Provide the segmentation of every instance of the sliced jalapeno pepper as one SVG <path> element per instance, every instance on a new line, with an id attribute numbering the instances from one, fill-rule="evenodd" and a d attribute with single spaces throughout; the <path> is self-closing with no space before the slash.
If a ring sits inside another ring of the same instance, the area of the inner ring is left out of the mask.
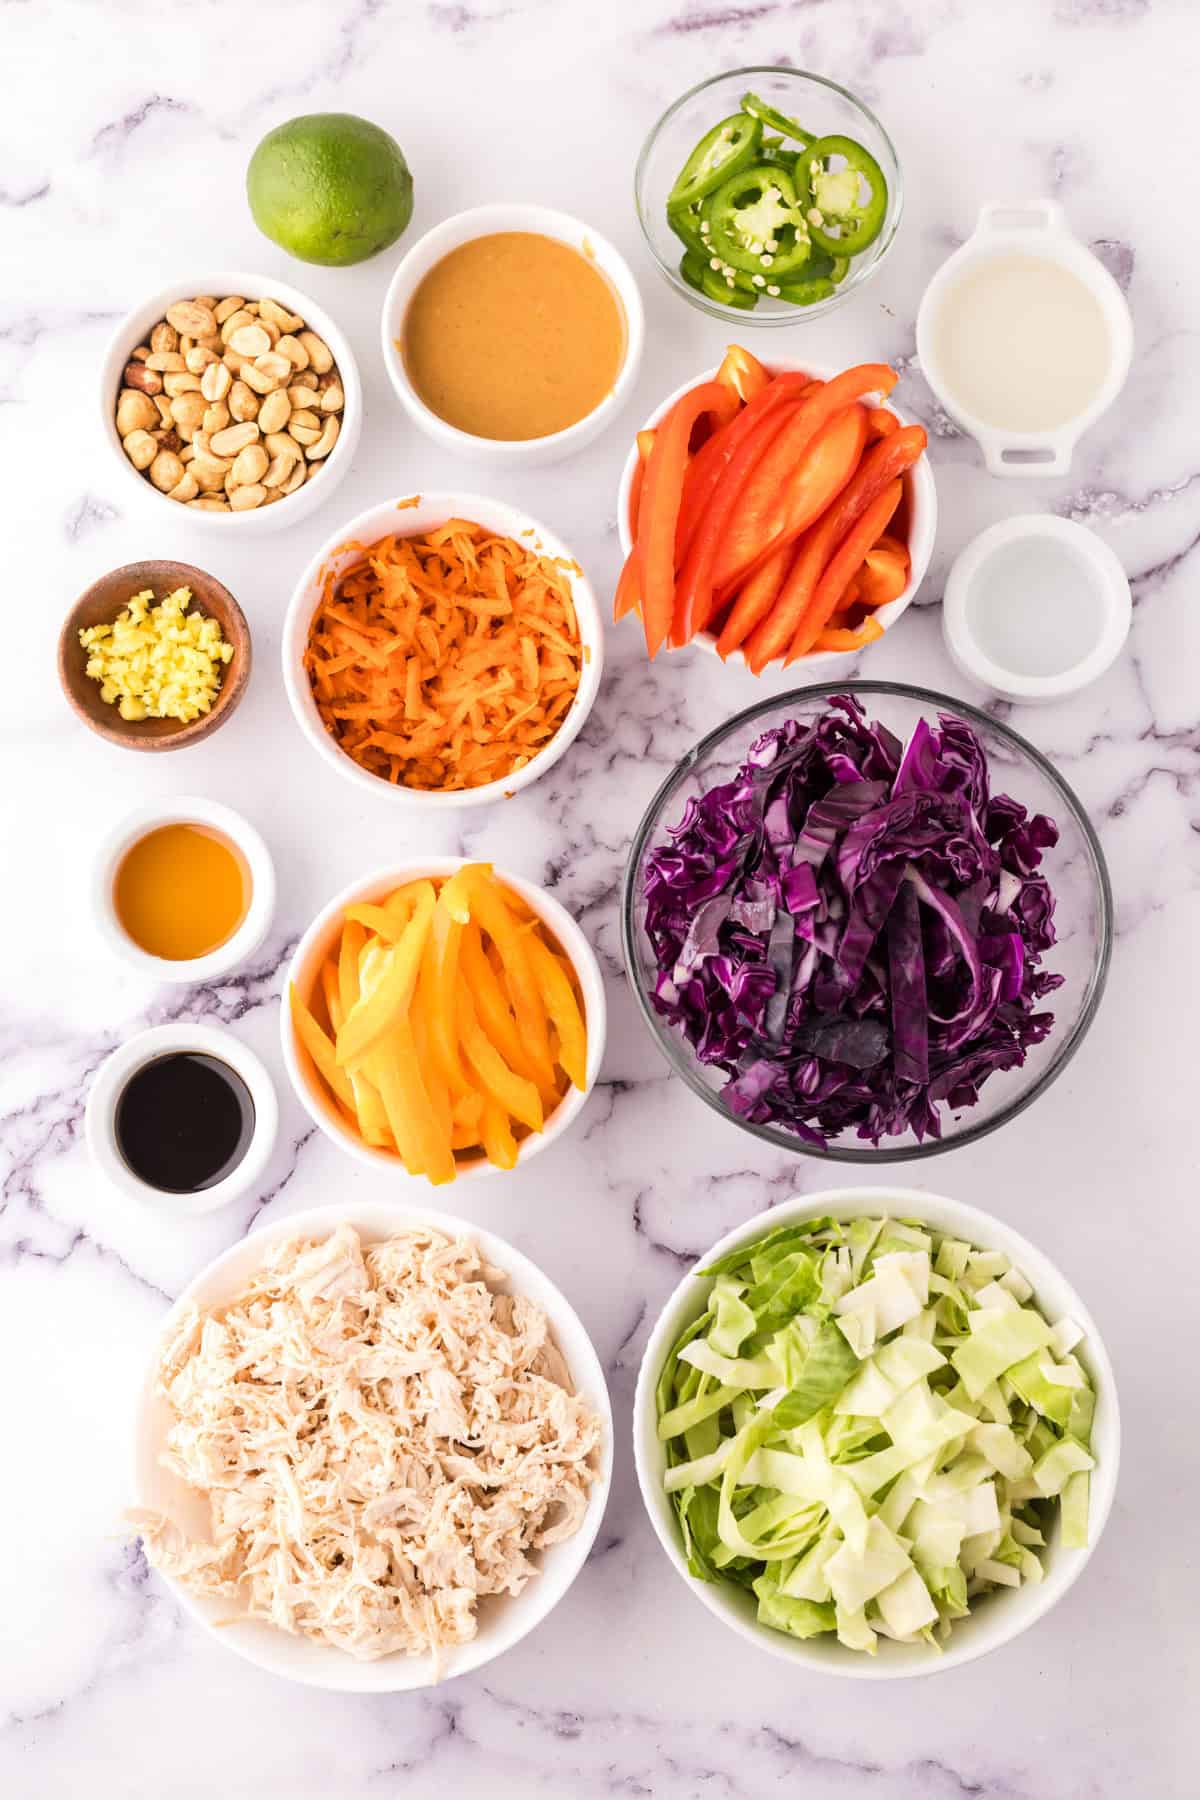
<path id="1" fill-rule="evenodd" d="M 857 141 L 836 134 L 812 141 L 797 160 L 797 172 L 800 201 L 813 241 L 836 258 L 850 258 L 867 248 L 879 234 L 887 211 L 888 193 L 886 180 L 876 159 Z M 844 166 L 832 171 L 827 165 L 838 158 Z M 864 181 L 869 191 L 866 200 L 861 196 Z"/>
<path id="2" fill-rule="evenodd" d="M 725 119 L 711 129 L 694 148 L 676 180 L 667 200 L 668 211 L 689 205 L 712 191 L 726 178 L 755 160 L 762 135 L 761 122 L 745 113 L 737 113 Z"/>
<path id="3" fill-rule="evenodd" d="M 805 145 L 813 141 L 815 134 L 808 131 L 793 118 L 781 112 L 752 92 L 748 92 L 741 98 L 742 111 L 762 122 L 762 126 Z"/>
<path id="4" fill-rule="evenodd" d="M 756 164 L 731 176 L 704 200 L 701 209 L 701 229 L 712 254 L 734 268 L 758 278 L 754 286 L 774 284 L 802 268 L 810 255 L 811 241 L 792 177 L 784 169 Z"/>
<path id="5" fill-rule="evenodd" d="M 757 155 L 757 162 L 768 166 L 784 168 L 794 178 L 798 152 L 795 145 L 786 145 L 782 139 L 763 140 Z"/>
<path id="6" fill-rule="evenodd" d="M 835 291 L 834 283 L 829 277 L 821 276 L 779 284 L 777 297 L 794 305 L 805 306 L 812 305 L 833 295 Z"/>
<path id="7" fill-rule="evenodd" d="M 700 212 L 698 202 L 686 207 L 668 207 L 667 218 L 669 227 L 690 253 L 702 258 L 705 254 L 705 244 L 700 229 Z"/>
<path id="8" fill-rule="evenodd" d="M 694 290 L 703 292 L 703 277 L 707 267 L 702 257 L 688 249 L 681 259 L 679 267 L 680 277 Z"/>
<path id="9" fill-rule="evenodd" d="M 703 293 L 712 300 L 739 310 L 753 310 L 757 303 L 757 293 L 751 288 L 738 285 L 736 276 L 731 279 L 718 270 L 714 270 L 706 263 L 702 270 L 700 286 Z"/>

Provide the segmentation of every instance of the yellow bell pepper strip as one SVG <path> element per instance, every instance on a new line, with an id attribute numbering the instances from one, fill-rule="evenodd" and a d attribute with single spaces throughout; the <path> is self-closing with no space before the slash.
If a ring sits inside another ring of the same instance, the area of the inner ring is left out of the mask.
<path id="1" fill-rule="evenodd" d="M 692 433 L 698 421 L 707 414 L 719 425 L 732 419 L 741 406 L 737 394 L 724 384 L 712 381 L 699 384 L 677 401 L 656 431 L 654 447 L 647 466 L 639 511 L 637 547 L 641 572 L 642 612 L 648 654 L 652 660 L 667 641 L 675 609 L 675 541 Z"/>
<path id="2" fill-rule="evenodd" d="M 400 941 L 386 952 L 387 965 L 371 994 L 362 994 L 353 1009 L 347 1012 L 337 1043 L 338 1063 L 342 1066 L 361 1060 L 408 1010 L 416 983 L 425 942 L 430 928 L 436 897 L 431 883 L 421 883 L 414 913 Z"/>
<path id="3" fill-rule="evenodd" d="M 466 925 L 470 917 L 470 890 L 478 871 L 492 872 L 492 865 L 484 863 L 463 865 L 443 884 L 438 895 L 438 905 L 441 911 L 446 914 L 457 924 Z"/>
<path id="4" fill-rule="evenodd" d="M 453 1123 L 451 1094 L 449 1083 L 432 1048 L 427 1018 L 420 1004 L 420 986 L 418 981 L 417 997 L 408 1014 L 408 1021 L 411 1027 L 418 1068 L 429 1098 L 430 1105 L 438 1131 L 449 1142 Z"/>
<path id="5" fill-rule="evenodd" d="M 405 1165 L 410 1174 L 425 1174 L 435 1186 L 454 1180 L 456 1168 L 448 1132 L 442 1132 L 422 1076 L 412 1026 L 404 1016 L 389 1030 L 387 1041 L 378 1045 L 368 1059 L 368 1067 L 378 1087 L 391 1128 Z"/>
<path id="6" fill-rule="evenodd" d="M 367 931 L 358 921 L 349 921 L 344 924 L 339 948 L 338 965 L 340 1000 L 343 1017 L 348 1015 L 359 999 L 359 987 L 358 968 L 360 955 L 367 941 Z"/>
<path id="7" fill-rule="evenodd" d="M 550 1017 L 558 1034 L 559 1042 L 558 1061 L 573 1085 L 582 1092 L 586 1088 L 587 1066 L 587 1037 L 583 1017 L 570 980 L 561 962 L 534 930 L 529 933 L 526 942 Z"/>
<path id="8" fill-rule="evenodd" d="M 354 1096 L 354 1109 L 360 1134 L 368 1145 L 379 1148 L 395 1147 L 380 1097 L 364 1073 L 357 1069 L 349 1069 L 348 1076 Z M 367 932 L 359 922 L 351 921 L 344 925 L 338 955 L 338 984 L 343 1021 L 360 999 L 359 960 L 367 941 Z"/>
<path id="9" fill-rule="evenodd" d="M 522 1044 L 539 1086 L 554 1087 L 553 1063 L 550 1054 L 546 1008 L 527 953 L 526 938 L 491 870 L 477 867 L 470 885 L 471 916 L 491 939 L 502 961 L 505 981 L 516 1018 Z"/>
<path id="10" fill-rule="evenodd" d="M 320 976 L 330 1026 L 335 1036 L 340 1027 L 343 1018 L 336 961 L 330 956 L 322 966 Z"/>
<path id="11" fill-rule="evenodd" d="M 542 1131 L 544 1119 L 541 1097 L 536 1086 L 513 1071 L 489 1040 L 479 1024 L 470 995 L 460 986 L 457 998 L 459 1035 L 465 1056 L 475 1070 L 487 1094 L 509 1114 L 534 1131 Z"/>
<path id="12" fill-rule="evenodd" d="M 484 949 L 479 926 L 473 923 L 464 930 L 460 953 L 460 967 L 482 1028 L 507 1062 L 519 1074 L 531 1080 L 534 1075 L 533 1067 L 527 1056 L 511 1009 L 500 979 Z"/>
<path id="13" fill-rule="evenodd" d="M 443 1079 L 454 1094 L 469 1089 L 470 1081 L 459 1056 L 454 996 L 459 976 L 458 968 L 461 942 L 465 927 L 452 918 L 449 909 L 439 905 L 434 910 L 430 931 L 425 944 L 417 990 L 417 1010 L 424 1020 L 431 1050 Z"/>
<path id="14" fill-rule="evenodd" d="M 389 944 L 397 943 L 403 934 L 408 915 L 407 906 L 394 908 L 365 903 L 348 906 L 345 915 L 346 921 L 360 924 L 369 932 L 382 938 Z"/>
<path id="15" fill-rule="evenodd" d="M 518 1155 L 518 1145 L 512 1130 L 508 1113 L 494 1100 L 490 1099 L 485 1103 L 480 1131 L 481 1139 L 488 1160 L 494 1165 L 509 1171 L 516 1166 Z"/>
<path id="16" fill-rule="evenodd" d="M 293 1022 L 298 1036 L 321 1078 L 340 1102 L 351 1110 L 355 1110 L 355 1096 L 346 1072 L 337 1066 L 334 1046 L 299 996 L 293 983 L 289 985 L 289 999 Z"/>

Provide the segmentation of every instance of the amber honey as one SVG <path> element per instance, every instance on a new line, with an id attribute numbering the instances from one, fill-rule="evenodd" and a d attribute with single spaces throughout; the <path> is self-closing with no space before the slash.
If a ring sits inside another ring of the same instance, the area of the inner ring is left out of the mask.
<path id="1" fill-rule="evenodd" d="M 113 884 L 113 900 L 118 922 L 132 941 L 149 955 L 173 961 L 187 961 L 203 957 L 227 942 L 244 920 L 251 900 L 252 884 L 249 869 L 239 849 L 225 835 L 202 824 L 180 822 L 156 828 L 135 842 L 121 859 Z"/>

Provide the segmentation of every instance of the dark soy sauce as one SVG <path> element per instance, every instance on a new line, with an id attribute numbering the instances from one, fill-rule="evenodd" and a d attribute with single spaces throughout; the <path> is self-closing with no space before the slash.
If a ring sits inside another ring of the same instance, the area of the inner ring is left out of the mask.
<path id="1" fill-rule="evenodd" d="M 146 1184 L 167 1193 L 192 1193 L 213 1187 L 242 1162 L 251 1141 L 255 1122 L 254 1101 L 243 1079 L 220 1059 L 198 1052 L 178 1052 L 152 1060 L 134 1072 L 121 1093 L 116 1110 L 115 1126 L 118 1148 L 131 1171 Z"/>

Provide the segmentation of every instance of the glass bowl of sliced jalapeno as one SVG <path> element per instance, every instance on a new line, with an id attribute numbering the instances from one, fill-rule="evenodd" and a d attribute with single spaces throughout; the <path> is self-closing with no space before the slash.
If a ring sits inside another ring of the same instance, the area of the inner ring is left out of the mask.
<path id="1" fill-rule="evenodd" d="M 824 314 L 840 304 L 876 271 L 895 237 L 902 210 L 901 172 L 893 144 L 880 121 L 845 89 L 821 76 L 785 67 L 757 66 L 721 74 L 687 91 L 660 119 L 641 150 L 635 177 L 636 204 L 646 240 L 663 275 L 688 301 L 715 316 L 777 326 Z"/>

